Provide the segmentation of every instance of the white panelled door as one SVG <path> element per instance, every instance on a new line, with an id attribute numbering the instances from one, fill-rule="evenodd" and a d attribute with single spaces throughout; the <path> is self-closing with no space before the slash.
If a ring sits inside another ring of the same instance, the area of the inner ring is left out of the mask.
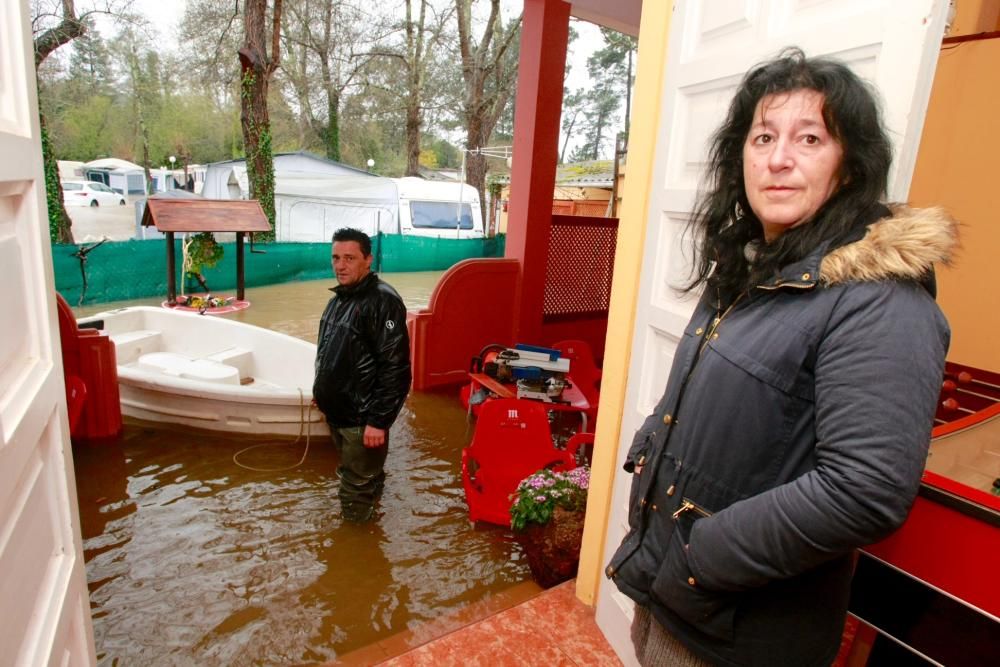
<path id="1" fill-rule="evenodd" d="M 0 573 L 0 665 L 86 665 L 96 663 L 82 550 L 68 427 L 49 240 L 28 0 L 0 1 L 0 305 Z"/>
<path id="2" fill-rule="evenodd" d="M 619 445 L 619 463 L 624 458 L 633 435 L 662 394 L 675 349 L 696 300 L 678 297 L 671 287 L 683 284 L 690 268 L 690 239 L 683 234 L 703 172 L 710 136 L 722 121 L 736 86 L 749 65 L 769 58 L 787 46 L 800 46 L 809 56 L 831 55 L 846 61 L 863 77 L 873 82 L 879 91 L 896 158 L 890 181 L 890 200 L 906 200 L 944 25 L 948 0 L 676 0 L 663 83 L 662 115 L 659 125 L 631 357 Z M 633 605 L 606 578 L 601 584 L 597 608 L 598 624 L 625 664 L 636 664 L 628 633 Z M 628 490 L 632 476 L 617 468 L 605 553 L 606 563 L 626 532 Z"/>

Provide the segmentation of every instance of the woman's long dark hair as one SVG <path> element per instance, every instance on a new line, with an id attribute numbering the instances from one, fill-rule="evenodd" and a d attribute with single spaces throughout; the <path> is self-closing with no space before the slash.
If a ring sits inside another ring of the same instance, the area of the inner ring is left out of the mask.
<path id="1" fill-rule="evenodd" d="M 754 67 L 745 76 L 729 108 L 726 120 L 713 137 L 708 171 L 710 190 L 700 197 L 690 226 L 698 240 L 699 253 L 695 260 L 693 281 L 682 289 L 689 292 L 702 284 L 717 292 L 723 304 L 730 302 L 740 293 L 769 278 L 787 264 L 802 259 L 824 241 L 845 237 L 869 209 L 878 204 L 885 193 L 891 159 L 891 144 L 883 128 L 878 103 L 868 86 L 843 63 L 828 58 L 807 58 L 799 48 L 783 50 L 776 58 Z M 788 230 L 770 244 L 763 244 L 763 227 L 748 204 L 743 175 L 743 148 L 758 104 L 765 96 L 803 89 L 816 91 L 824 96 L 823 117 L 830 134 L 842 145 L 843 157 L 837 190 L 808 223 Z M 747 259 L 746 245 L 756 241 L 757 254 L 752 263 Z"/>

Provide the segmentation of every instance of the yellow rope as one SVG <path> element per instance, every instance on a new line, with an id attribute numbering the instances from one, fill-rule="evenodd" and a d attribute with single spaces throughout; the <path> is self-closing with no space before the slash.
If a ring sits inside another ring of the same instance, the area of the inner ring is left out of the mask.
<path id="1" fill-rule="evenodd" d="M 305 424 L 311 424 L 312 405 L 309 406 L 308 423 L 306 417 L 304 395 L 302 389 L 298 388 L 300 399 L 300 433 L 294 441 L 287 443 L 274 441 L 257 444 L 243 449 L 234 454 L 232 458 L 236 465 L 245 469 L 257 472 L 279 472 L 295 469 L 304 463 L 310 447 L 310 430 Z M 263 447 L 282 446 L 293 446 L 301 440 L 305 432 L 305 448 L 299 461 L 291 466 L 276 468 L 259 468 L 240 463 L 238 457 L 251 450 Z"/>

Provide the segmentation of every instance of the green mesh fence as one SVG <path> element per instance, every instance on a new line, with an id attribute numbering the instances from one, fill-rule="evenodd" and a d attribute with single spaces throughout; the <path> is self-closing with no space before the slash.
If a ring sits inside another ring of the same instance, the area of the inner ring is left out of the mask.
<path id="1" fill-rule="evenodd" d="M 151 297 L 167 294 L 166 245 L 164 240 L 132 240 L 121 242 L 107 242 L 89 251 L 83 264 L 87 284 L 84 305 Z M 464 259 L 476 257 L 503 257 L 505 244 L 502 236 L 489 239 L 446 239 L 380 234 L 373 242 L 373 270 L 388 273 L 443 270 Z M 264 253 L 251 253 L 248 243 L 244 247 L 246 287 L 251 287 L 288 282 L 331 278 L 330 243 L 273 243 L 255 246 Z M 73 306 L 79 303 L 84 281 L 77 245 L 52 244 L 52 251 L 56 288 Z M 236 260 L 235 243 L 224 243 L 224 256 L 217 266 L 203 273 L 212 291 L 233 290 L 236 286 Z M 178 238 L 175 242 L 177 284 L 180 288 L 181 243 Z M 188 279 L 186 291 L 202 292 L 196 281 Z"/>

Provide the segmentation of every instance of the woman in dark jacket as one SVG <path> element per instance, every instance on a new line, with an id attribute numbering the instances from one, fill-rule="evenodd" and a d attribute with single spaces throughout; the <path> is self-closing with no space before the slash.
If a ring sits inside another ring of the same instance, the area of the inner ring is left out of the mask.
<path id="1" fill-rule="evenodd" d="M 892 152 L 874 98 L 864 83 L 843 64 L 789 50 L 747 73 L 712 144 L 711 189 L 702 199 L 692 223 L 701 243 L 695 278 L 687 289 L 705 288 L 675 355 L 664 396 L 636 435 L 624 467 L 634 473 L 630 509 L 630 529 L 606 570 L 619 588 L 638 603 L 632 632 L 639 658 L 644 665 L 829 665 L 837 653 L 846 611 L 854 549 L 883 538 L 904 522 L 923 471 L 949 337 L 948 325 L 934 301 L 933 263 L 948 261 L 956 239 L 956 224 L 937 210 L 916 211 L 882 204 Z"/>

